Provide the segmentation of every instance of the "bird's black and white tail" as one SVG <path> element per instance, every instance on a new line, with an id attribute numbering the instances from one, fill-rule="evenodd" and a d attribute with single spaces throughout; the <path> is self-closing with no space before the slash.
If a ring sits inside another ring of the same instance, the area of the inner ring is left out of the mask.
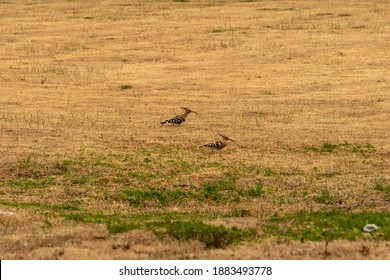
<path id="1" fill-rule="evenodd" d="M 181 116 L 177 116 L 171 119 L 166 120 L 160 123 L 162 124 L 169 123 L 176 124 L 180 124 L 184 122 L 185 122 L 185 118 L 184 118 Z"/>
<path id="2" fill-rule="evenodd" d="M 222 137 L 222 140 L 217 140 L 214 142 L 210 143 L 200 146 L 201 147 L 207 147 L 220 150 L 227 146 L 228 145 L 228 141 L 231 141 L 235 143 L 235 141 L 224 135 L 220 134 L 218 135 Z"/>
<path id="3" fill-rule="evenodd" d="M 200 146 L 201 147 L 207 147 L 212 148 L 219 149 L 223 148 L 223 142 L 219 140 L 216 141 L 212 143 L 210 143 Z"/>

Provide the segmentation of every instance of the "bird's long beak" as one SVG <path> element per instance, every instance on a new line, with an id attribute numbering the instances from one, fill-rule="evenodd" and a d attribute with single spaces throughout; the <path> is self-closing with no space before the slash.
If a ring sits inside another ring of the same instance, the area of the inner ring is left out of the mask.
<path id="1" fill-rule="evenodd" d="M 198 114 L 197 112 L 193 111 L 190 109 L 186 107 L 180 107 L 184 110 L 187 111 Z"/>
<path id="2" fill-rule="evenodd" d="M 224 135 L 221 134 L 217 134 L 220 136 L 227 139 L 228 140 L 232 141 L 232 142 L 236 143 L 234 140 Z"/>
<path id="3" fill-rule="evenodd" d="M 228 138 L 228 139 L 234 143 L 236 145 L 241 148 L 241 146 L 236 142 L 232 139 Z"/>

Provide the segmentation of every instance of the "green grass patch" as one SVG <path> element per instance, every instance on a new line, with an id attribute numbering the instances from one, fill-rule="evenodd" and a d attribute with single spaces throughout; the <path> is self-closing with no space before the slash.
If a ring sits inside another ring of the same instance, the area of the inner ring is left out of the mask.
<path id="1" fill-rule="evenodd" d="M 276 177 L 277 175 L 277 173 L 270 168 L 266 168 L 264 171 L 264 176 L 267 177 Z"/>
<path id="2" fill-rule="evenodd" d="M 316 203 L 328 205 L 332 205 L 336 203 L 337 203 L 338 199 L 339 198 L 335 196 L 330 194 L 328 190 L 321 190 L 319 194 L 313 197 L 313 199 Z"/>
<path id="3" fill-rule="evenodd" d="M 55 182 L 54 178 L 48 177 L 43 177 L 41 178 L 23 180 L 25 179 L 17 180 L 9 180 L 4 182 L 0 182 L 0 185 L 6 185 L 12 187 L 31 188 L 45 188 L 50 186 L 54 184 Z"/>
<path id="4" fill-rule="evenodd" d="M 385 200 L 390 201 L 390 183 L 388 180 L 384 179 L 373 180 L 374 188 L 374 189 L 383 193 Z"/>
<path id="5" fill-rule="evenodd" d="M 157 177 L 154 173 L 138 171 L 129 171 L 128 174 L 130 177 L 138 179 L 145 182 L 149 182 L 153 179 L 157 178 Z"/>
<path id="6" fill-rule="evenodd" d="M 121 190 L 119 197 L 120 200 L 125 201 L 134 206 L 165 206 L 175 204 L 182 204 L 191 201 L 202 203 L 212 202 L 225 204 L 227 203 L 238 202 L 243 197 L 255 198 L 263 196 L 263 187 L 261 182 L 258 182 L 255 186 L 244 189 L 239 188 L 233 179 L 229 178 L 228 179 L 214 180 L 203 184 L 202 188 L 197 188 L 189 190 L 187 189 L 184 190 L 179 187 L 172 189 L 168 189 L 152 186 L 154 187 L 145 187 L 141 189 L 130 189 L 126 188 Z"/>
<path id="7" fill-rule="evenodd" d="M 125 232 L 141 228 L 154 231 L 155 235 L 162 237 L 163 232 L 160 230 L 164 227 L 165 231 L 169 233 L 173 232 L 172 235 L 181 240 L 183 236 L 178 236 L 170 225 L 173 224 L 181 224 L 180 220 L 187 219 L 198 219 L 202 216 L 197 213 L 187 213 L 183 214 L 175 212 L 148 212 L 140 214 L 135 214 L 124 217 L 116 214 L 111 215 L 107 215 L 99 213 L 95 214 L 85 212 L 83 213 L 61 213 L 57 215 L 69 220 L 84 223 L 105 224 L 109 233 L 114 234 Z"/>
<path id="8" fill-rule="evenodd" d="M 181 203 L 198 198 L 197 194 L 191 191 L 177 189 L 173 190 L 167 189 L 162 189 L 154 187 L 144 189 L 136 189 L 132 190 L 130 189 L 126 189 L 122 190 L 122 199 L 123 199 L 132 205 L 139 206 L 149 204 L 163 206 L 175 202 L 181 202 Z"/>
<path id="9" fill-rule="evenodd" d="M 70 180 L 70 181 L 72 185 L 82 185 L 80 186 L 87 184 L 89 181 L 90 183 L 91 177 L 89 176 L 82 175 L 80 176 L 73 176 L 75 177 Z"/>
<path id="10" fill-rule="evenodd" d="M 175 222 L 165 221 L 166 222 L 151 223 L 147 224 L 149 228 L 164 228 L 168 234 L 182 241 L 197 240 L 205 244 L 206 248 L 223 248 L 234 243 L 238 243 L 242 241 L 251 240 L 256 237 L 256 231 L 253 229 L 242 230 L 235 227 L 229 228 L 222 226 L 215 226 L 206 224 L 200 221 L 173 221 Z M 158 236 L 165 234 L 157 231 Z"/>
<path id="11" fill-rule="evenodd" d="M 239 31 L 244 32 L 250 28 L 248 27 L 217 27 L 219 28 L 215 28 L 210 31 L 213 33 L 217 33 L 230 32 Z M 222 42 L 221 43 L 222 45 Z"/>
<path id="12" fill-rule="evenodd" d="M 52 173 L 55 174 L 59 175 L 66 174 L 70 169 L 71 164 L 72 166 L 72 161 L 70 160 L 63 160 L 61 161 L 57 160 L 52 163 L 52 164 L 55 171 Z"/>
<path id="13" fill-rule="evenodd" d="M 333 13 L 327 12 L 321 12 L 323 13 L 318 13 L 315 15 L 320 16 L 326 16 L 333 15 Z"/>
<path id="14" fill-rule="evenodd" d="M 318 173 L 315 174 L 315 176 L 317 179 L 324 178 L 333 178 L 341 174 L 340 173 L 339 171 L 331 171 L 319 172 L 319 169 L 315 169 L 313 170 Z"/>
<path id="15" fill-rule="evenodd" d="M 14 164 L 12 165 L 10 170 L 12 174 L 20 178 L 30 179 L 31 178 L 38 178 L 42 176 L 43 175 L 47 174 L 47 166 L 41 162 L 31 156 L 27 156 L 26 158 L 23 158 L 19 160 Z"/>
<path id="16" fill-rule="evenodd" d="M 203 188 L 202 193 L 205 198 L 208 199 L 215 201 L 217 201 L 221 200 L 222 196 L 222 194 L 220 190 L 221 188 L 219 183 L 217 182 L 211 182 L 213 183 L 208 183 L 203 186 Z"/>
<path id="17" fill-rule="evenodd" d="M 112 234 L 122 233 L 140 228 L 140 225 L 135 223 L 130 222 L 121 220 L 115 220 L 113 221 L 109 221 L 106 223 L 108 232 Z"/>
<path id="18" fill-rule="evenodd" d="M 124 218 L 120 217 L 116 215 L 92 214 L 88 213 L 69 213 L 71 214 L 66 214 L 60 215 L 66 219 L 73 220 L 78 222 L 87 223 L 91 223 L 106 224 L 109 233 L 114 234 L 120 233 L 136 229 L 142 226 L 138 223 L 131 222 Z"/>
<path id="19" fill-rule="evenodd" d="M 349 13 L 348 13 L 339 13 L 338 16 L 341 17 L 348 17 L 353 15 Z"/>
<path id="20" fill-rule="evenodd" d="M 206 199 L 214 201 L 220 203 L 226 203 L 240 201 L 240 196 L 244 193 L 237 186 L 235 180 L 228 179 L 224 179 L 211 181 L 204 184 L 200 194 Z"/>
<path id="21" fill-rule="evenodd" d="M 81 210 L 80 205 L 79 207 L 79 202 L 75 201 L 62 204 L 51 204 L 40 202 L 28 202 L 4 201 L 0 201 L 0 205 L 18 208 L 24 208 L 33 207 L 38 208 L 42 210 L 63 211 L 76 211 Z"/>
<path id="22" fill-rule="evenodd" d="M 304 150 L 322 154 L 327 153 L 334 153 L 340 151 L 354 153 L 361 154 L 365 154 L 370 153 L 375 151 L 375 150 L 374 146 L 368 143 L 366 144 L 355 144 L 349 143 L 345 141 L 346 142 L 334 144 L 327 142 L 324 143 L 320 146 L 308 146 L 304 147 Z"/>
<path id="23" fill-rule="evenodd" d="M 257 182 L 256 186 L 249 188 L 246 190 L 246 194 L 251 197 L 260 197 L 264 194 L 263 187 L 262 183 L 261 182 Z"/>
<path id="24" fill-rule="evenodd" d="M 350 240 L 370 238 L 374 238 L 390 240 L 390 213 L 386 212 L 375 212 L 351 213 L 335 210 L 334 211 L 300 212 L 283 216 L 274 215 L 265 227 L 266 234 L 270 236 L 284 236 L 294 240 L 304 240 L 317 241 L 343 239 Z M 369 234 L 363 233 L 362 228 L 367 224 L 375 224 L 380 228 Z"/>
<path id="25" fill-rule="evenodd" d="M 291 11 L 295 9 L 291 7 L 292 8 L 282 8 L 284 9 L 276 8 L 258 8 L 255 10 L 262 11 Z"/>
<path id="26" fill-rule="evenodd" d="M 338 149 L 339 149 L 340 145 L 338 144 L 324 143 L 322 146 L 318 147 L 313 146 L 309 147 L 307 147 L 304 149 L 311 151 L 319 153 L 331 153 Z"/>
<path id="27" fill-rule="evenodd" d="M 148 213 L 131 215 L 127 217 L 123 217 L 116 215 L 93 214 L 87 213 L 64 213 L 59 216 L 67 219 L 83 223 L 92 223 L 105 224 L 109 233 L 114 234 L 120 233 L 140 228 L 142 228 L 153 231 L 157 236 L 161 238 L 168 234 L 182 241 L 197 240 L 204 243 L 207 248 L 221 248 L 244 241 L 251 240 L 256 237 L 256 231 L 253 229 L 247 229 L 229 228 L 222 226 L 215 226 L 206 224 L 198 220 L 192 219 L 199 219 L 200 215 L 183 214 L 179 214 L 175 212 L 165 213 L 159 213 L 152 212 Z M 190 217 L 191 221 L 182 221 Z"/>
<path id="28" fill-rule="evenodd" d="M 221 27 L 217 28 L 212 29 L 212 31 L 210 32 L 215 33 L 221 33 L 226 32 L 229 30 L 226 28 L 222 28 Z"/>
<path id="29" fill-rule="evenodd" d="M 227 213 L 226 213 L 222 216 L 227 217 L 248 217 L 252 216 L 250 210 L 245 209 L 241 209 L 233 208 L 232 210 Z"/>

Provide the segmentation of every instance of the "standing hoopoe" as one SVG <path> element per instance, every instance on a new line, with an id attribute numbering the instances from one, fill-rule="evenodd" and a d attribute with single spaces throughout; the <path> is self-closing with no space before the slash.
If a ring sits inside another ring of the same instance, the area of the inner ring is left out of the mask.
<path id="1" fill-rule="evenodd" d="M 220 134 L 217 135 L 220 135 L 223 139 L 221 140 L 216 140 L 215 142 L 207 144 L 200 146 L 201 147 L 207 147 L 220 150 L 227 146 L 229 140 L 235 143 L 237 143 L 228 137 L 224 135 Z"/>
<path id="2" fill-rule="evenodd" d="M 176 124 L 180 125 L 181 123 L 185 122 L 186 118 L 190 112 L 198 114 L 197 112 L 193 111 L 188 108 L 184 107 L 180 107 L 185 110 L 185 113 L 181 115 L 178 115 L 173 118 L 166 120 L 160 123 L 162 124 L 169 123 Z"/>

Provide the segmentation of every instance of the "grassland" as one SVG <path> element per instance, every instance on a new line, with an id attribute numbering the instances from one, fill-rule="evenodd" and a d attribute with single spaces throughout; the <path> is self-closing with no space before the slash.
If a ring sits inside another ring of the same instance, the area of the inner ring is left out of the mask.
<path id="1" fill-rule="evenodd" d="M 353 0 L 337 1 L 173 1 L 59 1 L 21 0 L 17 1 L 0 1 L 0 255 L 0 259 L 390 259 L 390 101 L 389 96 L 390 58 L 390 5 L 388 0 L 374 1 Z M 237 141 L 218 153 L 198 147 L 214 140 L 219 132 Z M 161 126 L 159 122 L 180 113 L 182 105 L 195 110 L 181 126 Z M 380 227 L 372 233 L 362 233 L 362 227 L 370 222 Z"/>

